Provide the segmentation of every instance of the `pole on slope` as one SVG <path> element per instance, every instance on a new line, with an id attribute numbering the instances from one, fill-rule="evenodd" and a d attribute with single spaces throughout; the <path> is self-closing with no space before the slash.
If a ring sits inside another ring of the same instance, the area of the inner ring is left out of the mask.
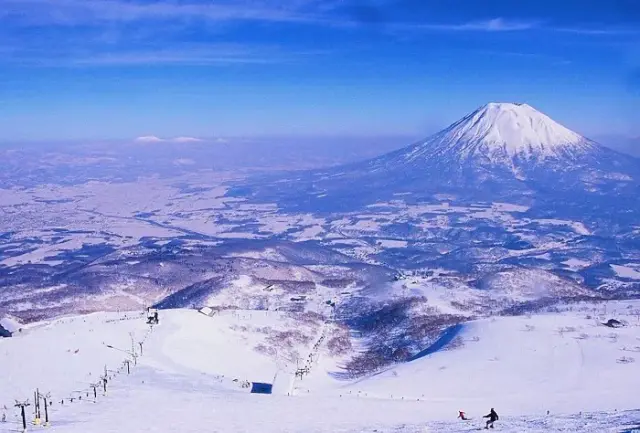
<path id="1" fill-rule="evenodd" d="M 129 335 L 131 339 L 131 347 L 132 351 L 131 351 L 134 356 L 135 356 L 135 345 L 134 336 L 133 332 L 130 332 Z"/>
<path id="2" fill-rule="evenodd" d="M 25 407 L 30 406 L 30 404 L 28 400 L 24 402 L 20 402 L 16 400 L 15 407 L 20 407 L 21 411 L 21 415 L 23 428 L 23 432 L 26 432 L 27 430 L 26 416 L 25 411 Z"/>
<path id="3" fill-rule="evenodd" d="M 40 425 L 41 422 L 40 418 L 39 401 L 39 391 L 37 390 L 35 391 L 34 392 L 34 419 L 33 424 L 36 425 Z"/>
<path id="4" fill-rule="evenodd" d="M 130 374 L 130 362 L 128 359 L 124 361 L 125 366 L 126 364 L 127 370 L 127 374 Z"/>
<path id="5" fill-rule="evenodd" d="M 140 356 L 144 355 L 143 354 L 143 342 L 139 342 L 140 348 Z"/>
<path id="6" fill-rule="evenodd" d="M 39 389 L 36 390 L 36 391 L 38 398 L 37 403 L 38 419 L 40 420 L 42 416 L 41 412 L 41 408 L 40 401 L 41 395 L 39 391 Z"/>
<path id="7" fill-rule="evenodd" d="M 45 418 L 45 424 L 43 425 L 47 426 L 49 425 L 48 406 L 48 401 L 50 397 L 50 393 L 48 393 L 42 396 L 44 402 Z"/>

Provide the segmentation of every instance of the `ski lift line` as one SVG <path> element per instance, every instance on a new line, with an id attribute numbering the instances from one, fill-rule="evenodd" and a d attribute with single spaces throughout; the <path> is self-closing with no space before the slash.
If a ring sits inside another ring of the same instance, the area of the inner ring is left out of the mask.
<path id="1" fill-rule="evenodd" d="M 99 383 L 90 383 L 88 389 L 77 390 L 71 391 L 70 396 L 60 400 L 60 404 L 64 405 L 65 400 L 71 403 L 82 401 L 83 394 L 87 397 L 86 401 L 93 392 L 93 398 L 97 400 L 97 388 L 102 387 L 106 396 L 107 388 L 107 384 L 112 379 L 122 372 L 125 363 L 128 369 L 128 373 L 130 373 L 130 359 L 124 361 L 122 366 L 117 370 L 108 369 L 105 364 L 104 373 Z M 34 393 L 34 419 L 33 423 L 40 426 L 42 411 L 41 413 L 40 399 L 44 402 L 45 427 L 49 424 L 49 407 L 52 400 L 51 393 L 41 394 L 38 388 Z M 132 353 L 104 343 L 105 347 L 124 352 L 133 357 L 134 363 L 139 355 L 135 351 L 135 345 L 134 332 L 129 333 L 132 343 Z M 15 400 L 14 407 L 20 407 L 23 420 L 23 428 L 25 432 L 27 427 L 26 418 L 25 407 L 31 406 L 29 400 L 22 402 Z M 145 334 L 143 340 L 138 343 L 142 352 L 143 343 L 145 343 L 153 329 L 152 326 Z"/>
<path id="2" fill-rule="evenodd" d="M 45 398 L 45 422 L 48 423 L 48 410 L 49 402 L 51 398 L 51 394 L 49 393 L 43 395 L 37 389 L 34 395 L 34 414 L 36 417 L 35 422 L 39 422 L 40 416 L 40 399 Z M 120 371 L 108 370 L 105 364 L 105 374 L 101 383 L 91 384 L 90 385 L 94 392 L 94 398 L 97 398 L 97 387 L 103 385 L 106 394 L 106 388 L 107 380 L 115 376 L 108 376 L 108 372 L 119 374 Z M 72 403 L 76 400 L 82 400 L 82 394 L 89 396 L 90 390 L 77 390 L 71 392 L 72 396 L 66 399 Z M 20 407 L 23 412 L 25 406 L 30 406 L 30 402 L 21 403 L 17 400 L 15 406 Z M 152 330 L 152 328 L 146 332 L 144 340 L 145 342 Z M 26 419 L 23 415 L 23 421 L 24 427 L 26 430 Z M 134 359 L 139 355 L 133 353 Z M 73 396 L 73 394 L 81 394 L 77 397 Z M 64 397 L 61 401 L 62 406 L 64 403 Z M 121 350 L 111 346 L 109 347 L 114 349 Z M 132 336 L 133 337 L 132 333 L 129 334 Z"/>

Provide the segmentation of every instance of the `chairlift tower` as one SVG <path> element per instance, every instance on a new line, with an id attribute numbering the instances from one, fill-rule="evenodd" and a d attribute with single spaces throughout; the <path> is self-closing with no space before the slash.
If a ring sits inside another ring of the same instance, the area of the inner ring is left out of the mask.
<path id="1" fill-rule="evenodd" d="M 102 386 L 103 386 L 104 395 L 108 394 L 107 393 L 107 388 L 108 378 L 106 373 L 105 371 L 105 375 L 101 377 Z"/>
<path id="2" fill-rule="evenodd" d="M 23 402 L 16 400 L 15 405 L 15 407 L 19 407 L 21 411 L 22 422 L 23 428 L 23 432 L 27 432 L 27 427 L 25 409 L 26 407 L 30 406 L 30 404 L 28 400 Z"/>
<path id="3" fill-rule="evenodd" d="M 39 398 L 43 399 L 44 405 L 45 419 L 44 426 L 49 426 L 50 423 L 49 418 L 48 409 L 49 403 L 51 400 L 51 393 L 48 393 L 44 394 L 39 394 Z"/>
<path id="4" fill-rule="evenodd" d="M 97 399 L 97 388 L 101 386 L 101 384 L 99 381 L 98 383 L 94 383 L 90 385 L 93 390 L 94 398 L 95 399 Z"/>
<path id="5" fill-rule="evenodd" d="M 41 421 L 40 406 L 39 402 L 40 398 L 40 394 L 38 388 L 34 393 L 34 422 L 33 420 L 34 425 L 40 425 Z"/>

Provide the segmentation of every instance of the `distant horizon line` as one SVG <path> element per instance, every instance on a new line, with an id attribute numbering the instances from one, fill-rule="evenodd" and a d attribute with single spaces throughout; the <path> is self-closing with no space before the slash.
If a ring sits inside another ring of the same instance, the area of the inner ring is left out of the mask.
<path id="1" fill-rule="evenodd" d="M 426 138 L 445 128 L 419 133 L 402 132 L 378 133 L 342 133 L 338 132 L 314 133 L 275 133 L 253 134 L 233 134 L 214 136 L 199 136 L 183 135 L 164 137 L 153 135 L 145 135 L 134 137 L 104 138 L 63 138 L 41 139 L 19 138 L 0 138 L 0 145 L 33 144 L 92 144 L 109 143 L 145 145 L 158 145 L 219 144 L 228 144 L 232 142 L 246 142 L 276 139 L 294 140 L 337 139 L 417 139 Z M 610 140 L 614 139 L 633 140 L 640 140 L 640 134 L 611 133 L 581 134 L 587 138 Z"/>

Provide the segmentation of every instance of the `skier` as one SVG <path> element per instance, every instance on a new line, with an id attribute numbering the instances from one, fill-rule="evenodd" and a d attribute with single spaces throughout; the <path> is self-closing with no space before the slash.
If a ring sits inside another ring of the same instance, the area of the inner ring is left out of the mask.
<path id="1" fill-rule="evenodd" d="M 487 422 L 486 423 L 485 429 L 492 428 L 494 428 L 494 422 L 500 419 L 494 408 L 491 408 L 491 410 L 489 414 L 484 416 L 483 418 L 488 418 Z"/>
<path id="2" fill-rule="evenodd" d="M 469 418 L 467 418 L 464 411 L 459 411 L 459 414 L 457 418 L 461 419 L 462 420 L 469 420 Z"/>

